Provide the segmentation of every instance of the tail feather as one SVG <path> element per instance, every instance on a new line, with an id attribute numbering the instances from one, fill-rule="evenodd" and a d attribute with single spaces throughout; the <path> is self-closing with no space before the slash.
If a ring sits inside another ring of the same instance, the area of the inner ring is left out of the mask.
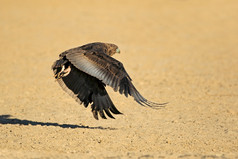
<path id="1" fill-rule="evenodd" d="M 106 112 L 107 116 L 114 119 L 113 114 L 112 116 L 111 112 L 114 114 L 122 114 L 122 113 L 118 111 L 112 102 L 109 96 L 107 95 L 109 94 L 103 95 L 97 94 L 93 94 L 92 97 L 93 104 L 92 105 L 92 111 L 94 118 L 98 120 L 98 112 L 99 114 L 103 119 L 107 119 L 105 115 Z"/>

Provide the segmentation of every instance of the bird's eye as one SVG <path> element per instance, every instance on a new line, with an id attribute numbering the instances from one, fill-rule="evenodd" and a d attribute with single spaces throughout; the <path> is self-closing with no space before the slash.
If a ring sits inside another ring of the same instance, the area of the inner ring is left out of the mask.
<path id="1" fill-rule="evenodd" d="M 120 53 L 120 49 L 118 47 L 116 50 L 116 53 Z"/>

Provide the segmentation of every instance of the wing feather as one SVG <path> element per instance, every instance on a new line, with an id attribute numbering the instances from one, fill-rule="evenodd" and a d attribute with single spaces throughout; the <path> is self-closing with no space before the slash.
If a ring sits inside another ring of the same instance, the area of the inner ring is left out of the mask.
<path id="1" fill-rule="evenodd" d="M 157 107 L 161 107 L 167 103 L 165 103 L 159 104 L 151 102 L 144 98 L 136 89 L 132 83 L 132 81 L 130 77 L 126 71 L 122 63 L 106 54 L 88 50 L 86 52 L 79 49 L 78 52 L 74 50 L 73 52 L 70 51 L 65 55 L 68 60 L 77 68 L 82 71 L 98 79 L 107 85 L 111 86 L 114 90 L 114 91 L 118 91 L 118 87 L 119 89 L 119 93 L 124 94 L 127 98 L 129 94 L 131 96 L 132 96 L 136 102 L 142 105 L 157 108 Z"/>
<path id="2" fill-rule="evenodd" d="M 109 113 L 109 109 L 112 113 L 117 114 L 121 114 L 115 107 L 107 93 L 105 89 L 105 85 L 100 81 L 96 78 L 89 75 L 79 70 L 73 66 L 74 65 L 69 64 L 70 70 L 69 74 L 60 78 L 56 80 L 62 88 L 65 91 L 79 103 L 82 104 L 82 102 L 86 108 L 91 102 L 93 116 L 97 119 L 98 119 L 98 113 L 103 119 L 107 119 L 104 113 L 104 110 L 110 118 L 114 118 L 110 112 Z M 57 71 L 54 70 L 55 74 Z M 54 68 L 52 69 L 56 69 L 58 68 Z"/>

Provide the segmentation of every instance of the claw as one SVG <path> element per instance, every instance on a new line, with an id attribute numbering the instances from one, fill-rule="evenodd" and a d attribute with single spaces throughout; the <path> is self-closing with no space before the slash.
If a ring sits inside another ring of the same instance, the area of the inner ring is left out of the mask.
<path id="1" fill-rule="evenodd" d="M 70 67 L 69 67 L 65 69 L 65 65 L 62 65 L 61 71 L 60 71 L 54 75 L 54 76 L 56 80 L 68 75 L 70 73 L 71 69 Z"/>

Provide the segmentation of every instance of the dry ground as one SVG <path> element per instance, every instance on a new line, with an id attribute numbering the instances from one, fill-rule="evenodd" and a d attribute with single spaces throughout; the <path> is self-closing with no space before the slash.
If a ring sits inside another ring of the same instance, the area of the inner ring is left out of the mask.
<path id="1" fill-rule="evenodd" d="M 0 158 L 118 158 L 227 158 L 238 158 L 238 0 L 233 0 L 141 0 L 120 0 L 116 1 L 102 0 L 84 0 L 80 1 L 66 0 L 39 1 L 23 0 L 0 0 L 0 74 L 1 78 L 0 83 Z M 170 102 L 165 109 L 155 110 L 142 107 L 134 102 L 132 98 L 127 99 L 107 88 L 117 108 L 125 114 L 117 116 L 115 120 L 94 120 L 90 111 L 77 103 L 61 89 L 52 76 L 51 65 L 61 51 L 94 41 L 111 42 L 120 46 L 121 54 L 114 57 L 123 62 L 135 85 L 146 98 L 158 102 Z"/>

